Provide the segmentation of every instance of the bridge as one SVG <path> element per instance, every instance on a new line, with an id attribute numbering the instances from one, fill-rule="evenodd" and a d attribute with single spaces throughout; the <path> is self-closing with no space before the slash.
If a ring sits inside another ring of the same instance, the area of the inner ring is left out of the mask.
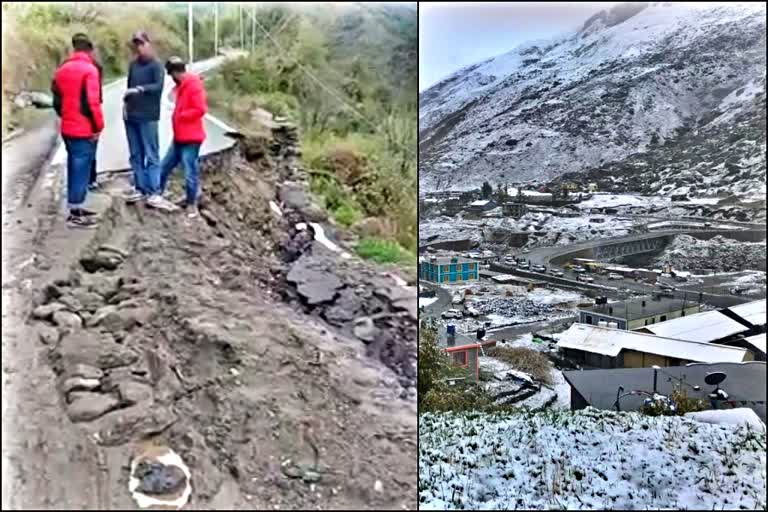
<path id="1" fill-rule="evenodd" d="M 766 236 L 766 229 L 749 229 L 739 230 L 705 229 L 677 230 L 673 229 L 606 239 L 601 239 L 560 247 L 551 247 L 536 249 L 524 256 L 533 263 L 547 265 L 561 265 L 570 261 L 574 258 L 586 258 L 604 261 L 620 257 L 652 252 L 661 250 L 675 235 L 688 234 L 696 238 L 709 239 L 719 235 L 741 241 L 755 241 L 764 240 Z"/>

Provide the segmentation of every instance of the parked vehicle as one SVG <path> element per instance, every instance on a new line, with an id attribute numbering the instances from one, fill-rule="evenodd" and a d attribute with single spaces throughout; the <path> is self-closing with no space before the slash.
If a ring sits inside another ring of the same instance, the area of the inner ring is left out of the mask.
<path id="1" fill-rule="evenodd" d="M 619 274 L 615 273 L 614 273 L 609 273 L 608 275 L 608 279 L 611 280 L 620 280 L 624 278 Z"/>
<path id="2" fill-rule="evenodd" d="M 550 274 L 557 277 L 563 277 L 564 275 L 563 271 L 554 268 L 550 270 Z"/>
<path id="3" fill-rule="evenodd" d="M 535 265 L 531 268 L 536 272 L 544 273 L 547 270 L 545 266 L 541 265 Z"/>
<path id="4" fill-rule="evenodd" d="M 583 267 L 579 266 L 575 266 L 571 269 L 576 273 L 577 273 L 581 274 L 586 273 L 586 269 Z"/>
<path id="5" fill-rule="evenodd" d="M 577 280 L 582 282 L 586 282 L 590 283 L 594 282 L 594 278 L 591 277 L 583 274 L 579 274 L 577 277 Z"/>
<path id="6" fill-rule="evenodd" d="M 441 314 L 442 318 L 447 319 L 461 319 L 463 316 L 462 312 L 458 310 L 454 309 L 449 309 Z"/>
<path id="7" fill-rule="evenodd" d="M 480 316 L 480 312 L 476 309 L 470 306 L 466 306 L 465 309 L 466 314 L 472 317 L 476 317 Z"/>

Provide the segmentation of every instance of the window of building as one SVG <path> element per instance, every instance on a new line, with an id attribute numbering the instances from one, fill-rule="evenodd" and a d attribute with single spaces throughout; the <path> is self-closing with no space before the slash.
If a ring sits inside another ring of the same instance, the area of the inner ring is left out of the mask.
<path id="1" fill-rule="evenodd" d="M 452 353 L 453 364 L 456 366 L 467 366 L 467 351 L 458 351 Z"/>
<path id="2" fill-rule="evenodd" d="M 681 316 L 682 316 L 684 317 L 686 313 L 685 310 L 682 310 Z"/>
<path id="3" fill-rule="evenodd" d="M 666 315 L 662 315 L 660 318 L 661 323 L 662 322 L 666 320 L 667 319 Z"/>
<path id="4" fill-rule="evenodd" d="M 644 324 L 645 325 L 647 326 L 649 323 L 648 319 L 645 319 Z"/>
<path id="5" fill-rule="evenodd" d="M 586 323 L 591 325 L 593 324 L 593 320 L 591 315 L 586 315 Z"/>

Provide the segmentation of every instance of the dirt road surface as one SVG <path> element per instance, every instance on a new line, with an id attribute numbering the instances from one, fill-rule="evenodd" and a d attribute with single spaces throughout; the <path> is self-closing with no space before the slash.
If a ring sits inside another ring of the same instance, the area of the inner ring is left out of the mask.
<path id="1" fill-rule="evenodd" d="M 37 176 L 27 157 L 14 156 L 15 173 L 6 177 L 6 147 L 3 152 L 3 508 L 76 509 L 136 509 L 128 490 L 130 462 L 147 445 L 168 446 L 180 455 L 191 471 L 192 495 L 188 509 L 331 509 L 412 509 L 416 507 L 416 289 L 355 258 L 348 259 L 314 239 L 312 223 L 327 221 L 308 196 L 305 176 L 297 163 L 296 135 L 289 125 L 275 128 L 272 140 L 245 139 L 232 150 L 208 158 L 204 164 L 202 216 L 197 219 L 124 204 L 118 195 L 128 184 L 118 179 L 107 184 L 106 192 L 90 195 L 90 206 L 102 215 L 99 230 L 70 230 L 63 225 L 60 168 L 45 166 L 37 178 L 18 179 L 13 176 Z"/>

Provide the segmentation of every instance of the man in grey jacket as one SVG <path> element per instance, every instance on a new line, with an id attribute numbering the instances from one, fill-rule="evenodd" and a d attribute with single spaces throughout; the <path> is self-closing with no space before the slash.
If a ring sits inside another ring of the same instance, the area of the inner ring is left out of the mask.
<path id="1" fill-rule="evenodd" d="M 156 58 L 148 34 L 143 31 L 137 31 L 132 38 L 132 44 L 137 57 L 131 62 L 128 74 L 128 87 L 124 96 L 124 119 L 130 154 L 130 162 L 134 176 L 134 192 L 126 199 L 130 202 L 146 200 L 148 206 L 167 209 L 171 207 L 159 194 L 160 179 L 158 126 L 160 117 L 161 98 L 165 76 L 162 63 Z"/>

